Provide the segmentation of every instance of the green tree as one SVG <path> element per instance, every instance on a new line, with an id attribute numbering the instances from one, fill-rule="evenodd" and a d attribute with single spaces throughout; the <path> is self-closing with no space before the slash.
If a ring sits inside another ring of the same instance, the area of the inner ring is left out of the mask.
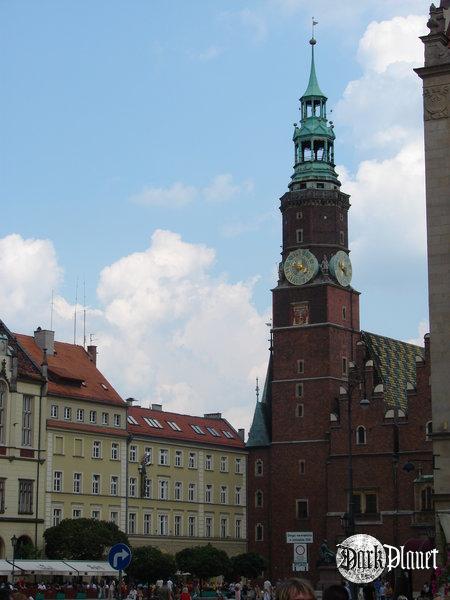
<path id="1" fill-rule="evenodd" d="M 237 578 L 241 576 L 252 579 L 260 576 L 267 567 L 267 562 L 263 557 L 256 553 L 249 552 L 231 557 L 231 569 L 233 576 Z"/>
<path id="2" fill-rule="evenodd" d="M 230 567 L 230 560 L 228 556 L 225 552 L 214 547 L 210 544 L 206 545 L 189 548 L 184 549 L 176 554 L 176 560 L 178 568 L 183 572 L 188 572 L 200 579 L 208 579 L 215 576 L 228 574 Z"/>
<path id="3" fill-rule="evenodd" d="M 147 585 L 154 583 L 158 579 L 166 580 L 174 575 L 176 571 L 176 565 L 174 557 L 170 554 L 162 553 L 158 548 L 151 546 L 143 546 L 138 548 L 133 549 L 132 560 L 127 570 L 127 575 L 136 582 L 147 583 Z"/>
<path id="4" fill-rule="evenodd" d="M 114 523 L 92 519 L 63 519 L 59 525 L 47 529 L 44 533 L 46 557 L 53 559 L 96 560 L 104 558 L 106 550 L 113 545 L 120 542 L 128 544 L 128 538 Z"/>

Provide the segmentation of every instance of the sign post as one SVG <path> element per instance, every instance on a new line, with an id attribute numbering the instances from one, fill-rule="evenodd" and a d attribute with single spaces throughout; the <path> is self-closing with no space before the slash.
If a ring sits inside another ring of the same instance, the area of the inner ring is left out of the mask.
<path id="1" fill-rule="evenodd" d="M 293 558 L 292 569 L 294 572 L 303 571 L 309 571 L 307 545 L 313 543 L 313 532 L 301 532 L 286 532 L 286 543 L 289 543 L 293 545 Z"/>
<path id="2" fill-rule="evenodd" d="M 128 567 L 131 561 L 132 555 L 131 549 L 126 544 L 122 543 L 118 543 L 111 547 L 108 557 L 108 562 L 112 568 L 119 571 L 119 598 L 122 598 L 121 590 L 122 578 L 122 571 Z"/>

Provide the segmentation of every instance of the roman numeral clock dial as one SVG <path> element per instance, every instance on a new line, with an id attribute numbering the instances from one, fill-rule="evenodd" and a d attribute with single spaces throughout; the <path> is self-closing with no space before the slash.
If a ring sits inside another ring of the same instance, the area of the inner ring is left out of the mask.
<path id="1" fill-rule="evenodd" d="M 290 253 L 286 259 L 284 265 L 284 272 L 286 277 L 289 282 L 295 285 L 303 285 L 312 279 L 317 275 L 319 268 L 318 262 L 315 256 L 307 249 L 298 249 Z"/>

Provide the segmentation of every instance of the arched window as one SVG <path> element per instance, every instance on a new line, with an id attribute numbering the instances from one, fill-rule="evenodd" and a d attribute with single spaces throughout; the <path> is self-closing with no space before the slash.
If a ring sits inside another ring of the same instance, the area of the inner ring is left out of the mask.
<path id="1" fill-rule="evenodd" d="M 257 459 L 255 463 L 255 475 L 258 476 L 263 476 L 263 462 L 261 459 Z"/>
<path id="2" fill-rule="evenodd" d="M 358 426 L 356 430 L 356 444 L 361 445 L 366 444 L 366 431 L 365 427 L 362 426 Z"/>
<path id="3" fill-rule="evenodd" d="M 260 523 L 258 523 L 255 528 L 255 540 L 258 541 L 263 541 L 263 525 Z"/>
<path id="4" fill-rule="evenodd" d="M 421 490 L 421 511 L 429 511 L 433 510 L 433 491 L 430 485 Z"/>
<path id="5" fill-rule="evenodd" d="M 428 421 L 426 424 L 426 441 L 430 441 L 431 440 L 432 432 L 432 421 Z"/>
<path id="6" fill-rule="evenodd" d="M 4 381 L 0 381 L 0 444 L 5 444 L 6 440 L 6 410 L 7 390 L 7 386 Z"/>
<path id="7" fill-rule="evenodd" d="M 257 490 L 255 494 L 255 507 L 263 507 L 263 493 L 261 490 Z"/>

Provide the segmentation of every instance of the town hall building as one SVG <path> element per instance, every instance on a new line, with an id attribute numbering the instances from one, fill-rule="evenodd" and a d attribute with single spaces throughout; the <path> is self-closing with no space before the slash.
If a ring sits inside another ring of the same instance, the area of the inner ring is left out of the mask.
<path id="1" fill-rule="evenodd" d="M 335 132 L 327 116 L 327 98 L 319 86 L 314 62 L 315 38 L 310 40 L 312 55 L 309 83 L 300 101 L 300 122 L 294 125 L 295 165 L 288 191 L 281 197 L 282 249 L 278 282 L 273 292 L 273 319 L 269 363 L 262 399 L 257 402 L 248 441 L 248 550 L 262 554 L 269 562 L 269 577 L 275 581 L 299 572 L 317 584 L 330 567 L 337 544 L 353 533 L 367 533 L 388 544 L 403 545 L 412 550 L 429 549 L 433 535 L 431 409 L 429 378 L 429 336 L 425 336 L 424 348 L 360 330 L 359 293 L 352 286 L 352 268 L 348 239 L 349 196 L 343 191 L 335 169 Z M 299 556 L 294 542 L 306 542 L 306 552 Z M 414 572 L 413 588 L 418 589 L 422 578 Z"/>

